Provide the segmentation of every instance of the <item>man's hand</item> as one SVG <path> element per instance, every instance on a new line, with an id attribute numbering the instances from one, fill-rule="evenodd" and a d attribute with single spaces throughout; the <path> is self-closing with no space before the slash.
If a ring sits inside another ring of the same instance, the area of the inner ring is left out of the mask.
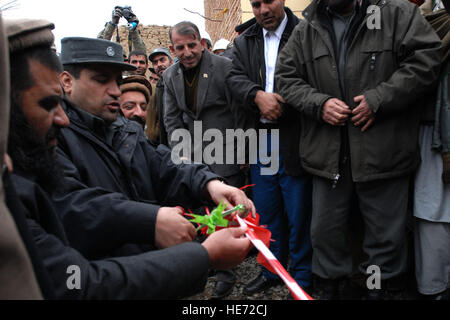
<path id="1" fill-rule="evenodd" d="M 155 230 L 155 243 L 158 248 L 167 248 L 181 243 L 193 241 L 197 235 L 195 228 L 188 220 L 183 217 L 181 208 L 162 207 L 158 211 Z"/>
<path id="2" fill-rule="evenodd" d="M 350 115 L 351 111 L 349 107 L 342 101 L 336 98 L 333 98 L 326 101 L 323 107 L 322 112 L 322 119 L 329 124 L 336 126 L 344 126 Z"/>
<path id="3" fill-rule="evenodd" d="M 355 126 L 359 126 L 365 124 L 361 130 L 363 132 L 364 132 L 370 127 L 371 127 L 375 119 L 374 115 L 367 102 L 364 95 L 361 95 L 354 98 L 354 101 L 359 104 L 352 112 L 353 116 L 351 120 Z"/>
<path id="4" fill-rule="evenodd" d="M 121 17 L 122 18 L 123 17 L 122 10 L 120 7 L 116 7 L 113 11 L 112 14 L 112 18 L 111 22 L 116 25 L 118 25 Z"/>
<path id="5" fill-rule="evenodd" d="M 246 228 L 240 227 L 238 228 L 230 228 L 221 230 L 216 232 L 207 238 L 202 244 L 208 252 L 210 259 L 211 268 L 220 270 L 226 269 L 230 269 L 241 263 L 246 257 L 249 251 L 252 247 L 250 240 L 245 237 Z"/>
<path id="6" fill-rule="evenodd" d="M 8 154 L 4 154 L 4 162 L 8 170 L 8 172 L 12 173 L 13 171 L 13 164 L 11 159 Z"/>
<path id="7" fill-rule="evenodd" d="M 280 103 L 285 103 L 285 101 L 279 94 L 275 93 L 269 93 L 259 90 L 256 95 L 255 102 L 259 108 L 262 116 L 267 119 L 273 121 L 277 120 L 282 114 L 282 109 Z"/>
<path id="8" fill-rule="evenodd" d="M 218 180 L 213 180 L 208 183 L 206 187 L 212 201 L 217 205 L 221 202 L 227 206 L 225 210 L 230 210 L 237 206 L 241 204 L 245 206 L 247 212 L 239 213 L 240 218 L 245 218 L 250 212 L 255 219 L 256 215 L 256 210 L 254 205 L 252 201 L 247 197 L 243 191 L 239 189 L 225 184 Z"/>

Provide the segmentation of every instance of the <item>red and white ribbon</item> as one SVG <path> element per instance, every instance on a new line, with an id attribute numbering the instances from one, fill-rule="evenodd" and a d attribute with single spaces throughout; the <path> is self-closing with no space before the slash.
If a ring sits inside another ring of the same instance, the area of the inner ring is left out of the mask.
<path id="1" fill-rule="evenodd" d="M 257 227 L 257 226 L 243 219 L 236 215 L 237 220 L 241 226 L 247 228 L 246 235 L 253 244 L 259 251 L 264 257 L 272 268 L 280 277 L 286 285 L 290 291 L 292 295 L 295 300 L 313 300 L 297 283 L 289 274 L 264 243 L 255 234 L 253 227 Z"/>

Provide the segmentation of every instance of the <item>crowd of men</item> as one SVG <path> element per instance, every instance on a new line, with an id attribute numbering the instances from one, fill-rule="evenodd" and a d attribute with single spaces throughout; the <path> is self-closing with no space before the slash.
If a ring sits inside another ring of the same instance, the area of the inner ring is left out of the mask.
<path id="1" fill-rule="evenodd" d="M 169 29 L 170 48 L 153 48 L 149 53 L 138 31 L 139 20 L 129 7 L 114 7 L 112 18 L 96 38 L 71 37 L 62 39 L 60 55 L 54 49 L 53 23 L 42 20 L 4 20 L 0 25 L 1 84 L 0 105 L 0 161 L 2 168 L 0 215 L 0 299 L 175 299 L 190 296 L 203 290 L 212 269 L 217 277 L 212 299 L 222 299 L 232 292 L 237 276 L 234 268 L 247 257 L 252 247 L 242 227 L 225 228 L 205 238 L 184 215 L 183 207 L 197 212 L 225 203 L 227 210 L 244 204 L 240 217 L 259 214 L 260 222 L 271 231 L 270 250 L 302 288 L 316 299 L 449 299 L 450 276 L 450 116 L 448 104 L 448 40 L 450 20 L 444 2 L 429 0 L 420 7 L 406 0 L 313 0 L 298 18 L 285 4 L 285 0 L 249 0 L 255 18 L 235 29 L 241 33 L 232 43 L 222 38 L 214 44 L 193 23 L 184 20 Z M 242 293 L 249 296 L 283 283 L 278 276 L 262 266 L 255 279 L 247 279 Z M 229 149 L 229 129 L 266 133 L 254 140 L 247 136 L 244 160 L 236 158 L 238 144 Z M 211 152 L 208 138 L 198 137 L 197 124 L 224 137 L 218 144 L 226 153 L 214 152 L 212 164 L 196 155 Z M 122 17 L 129 23 L 130 53 L 126 57 L 120 44 L 110 41 Z M 176 159 L 179 132 L 187 132 L 193 138 L 183 142 L 189 152 Z M 277 161 L 277 171 L 267 175 L 268 157 Z M 252 184 L 246 193 L 239 188 Z"/>

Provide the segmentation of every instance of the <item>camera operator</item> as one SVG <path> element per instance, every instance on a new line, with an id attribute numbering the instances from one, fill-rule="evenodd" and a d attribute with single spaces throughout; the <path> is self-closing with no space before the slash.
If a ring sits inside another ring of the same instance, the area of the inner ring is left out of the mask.
<path id="1" fill-rule="evenodd" d="M 111 21 L 107 22 L 104 29 L 100 32 L 97 38 L 108 40 L 111 40 L 115 31 L 117 30 L 117 36 L 116 41 L 120 43 L 120 40 L 118 32 L 118 25 L 121 18 L 125 18 L 128 23 L 127 28 L 129 31 L 129 39 L 131 40 L 132 48 L 128 50 L 130 51 L 134 50 L 146 52 L 146 46 L 144 42 L 141 37 L 138 29 L 139 21 L 137 17 L 129 6 L 124 7 L 116 6 L 112 13 L 112 17 Z"/>

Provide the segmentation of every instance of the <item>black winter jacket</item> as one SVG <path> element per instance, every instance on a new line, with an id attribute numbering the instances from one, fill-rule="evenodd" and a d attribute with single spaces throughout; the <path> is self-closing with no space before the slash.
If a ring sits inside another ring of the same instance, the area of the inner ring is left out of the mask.
<path id="1" fill-rule="evenodd" d="M 245 130 L 252 128 L 258 129 L 259 123 L 261 116 L 259 109 L 254 101 L 257 91 L 261 90 L 265 91 L 266 76 L 263 31 L 261 26 L 256 22 L 245 31 L 245 32 L 235 39 L 231 55 L 233 62 L 233 68 L 227 80 L 227 84 L 238 101 L 240 105 L 244 105 L 239 110 L 235 110 L 235 115 L 239 127 Z M 279 119 L 280 139 L 280 150 L 287 173 L 291 175 L 299 175 L 303 173 L 300 163 L 299 154 L 299 145 L 300 129 L 299 131 L 300 116 L 298 112 L 288 105 L 283 105 L 283 116 Z M 285 7 L 285 11 L 288 17 L 288 21 L 280 43 L 279 52 L 287 42 L 293 30 L 300 20 L 292 12 L 289 8 Z"/>
<path id="2" fill-rule="evenodd" d="M 120 117 L 121 124 L 115 135 L 111 146 L 107 144 L 104 136 L 105 124 L 99 118 L 86 116 L 85 112 L 75 106 L 67 105 L 65 109 L 71 122 L 69 128 L 63 129 L 58 142 L 58 160 L 62 167 L 64 174 L 62 188 L 53 195 L 57 210 L 64 224 L 70 244 L 89 258 L 100 258 L 108 255 L 127 244 L 143 244 L 154 245 L 154 235 L 157 212 L 161 206 L 181 206 L 194 209 L 206 203 L 206 183 L 219 177 L 203 165 L 175 165 L 171 160 L 171 152 L 164 146 L 157 147 L 147 139 L 142 128 L 136 123 Z"/>
<path id="3" fill-rule="evenodd" d="M 204 289 L 208 275 L 209 265 L 209 257 L 207 251 L 198 243 L 187 243 L 162 250 L 153 251 L 134 256 L 111 258 L 93 261 L 88 260 L 79 252 L 70 246 L 63 227 L 51 201 L 46 192 L 34 182 L 32 177 L 25 177 L 17 174 L 7 175 L 5 182 L 6 198 L 7 205 L 14 215 L 23 239 L 33 239 L 27 245 L 27 249 L 31 256 L 35 273 L 45 298 L 66 299 L 112 300 L 121 299 L 174 299 L 192 295 Z M 71 271 L 70 266 L 78 267 L 80 279 L 80 288 L 70 289 L 68 285 L 77 283 L 70 276 L 75 276 L 77 271 Z"/>

